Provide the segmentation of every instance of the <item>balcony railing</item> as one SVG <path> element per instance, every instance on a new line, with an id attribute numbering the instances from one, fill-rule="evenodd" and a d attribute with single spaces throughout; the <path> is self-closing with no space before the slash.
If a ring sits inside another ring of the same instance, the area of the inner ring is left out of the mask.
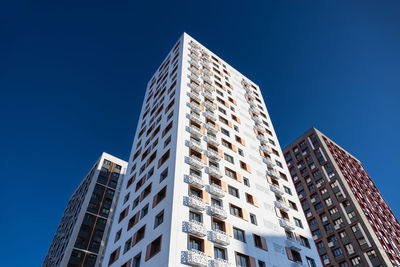
<path id="1" fill-rule="evenodd" d="M 262 122 L 260 118 L 259 120 L 259 117 L 255 116 L 252 116 L 252 119 L 256 122 L 261 123 Z"/>
<path id="2" fill-rule="evenodd" d="M 204 77 L 202 77 L 204 81 L 206 81 L 210 83 L 212 82 L 210 76 L 204 75 L 202 76 Z"/>
<path id="3" fill-rule="evenodd" d="M 280 226 L 286 229 L 287 230 L 291 231 L 295 229 L 291 222 L 288 220 L 284 219 L 280 219 Z"/>
<path id="4" fill-rule="evenodd" d="M 203 150 L 200 145 L 201 145 L 201 143 L 197 141 L 191 140 L 190 143 L 190 148 L 198 152 L 202 153 L 203 151 Z"/>
<path id="5" fill-rule="evenodd" d="M 248 97 L 248 99 L 254 100 L 255 99 L 253 95 L 248 93 L 247 93 L 244 95 Z"/>
<path id="6" fill-rule="evenodd" d="M 213 101 L 215 100 L 215 98 L 212 93 L 208 92 L 206 92 L 204 93 L 204 97 L 205 97 Z"/>
<path id="7" fill-rule="evenodd" d="M 216 177 L 221 178 L 222 176 L 221 170 L 217 167 L 213 166 L 209 166 L 209 174 Z"/>
<path id="8" fill-rule="evenodd" d="M 193 67 L 190 68 L 191 73 L 196 75 L 198 78 L 200 76 L 200 72 L 197 68 Z"/>
<path id="9" fill-rule="evenodd" d="M 215 122 L 217 119 L 217 118 L 214 113 L 210 112 L 212 111 L 207 110 L 206 115 L 207 118 Z"/>
<path id="10" fill-rule="evenodd" d="M 207 123 L 206 125 L 206 129 L 211 132 L 216 133 L 218 132 L 218 128 L 213 124 L 211 123 Z"/>
<path id="11" fill-rule="evenodd" d="M 190 220 L 188 226 L 188 232 L 195 235 L 200 237 L 204 237 L 207 233 L 207 231 L 204 225 L 201 223 L 197 221 L 193 220 Z"/>
<path id="12" fill-rule="evenodd" d="M 267 176 L 269 176 L 273 178 L 278 179 L 280 178 L 276 171 L 274 170 L 269 170 L 265 173 L 267 173 Z"/>
<path id="13" fill-rule="evenodd" d="M 198 92 L 202 91 L 201 90 L 200 86 L 194 83 L 190 83 L 190 88 L 195 91 Z"/>
<path id="14" fill-rule="evenodd" d="M 225 232 L 218 230 L 213 230 L 212 233 L 212 238 L 213 242 L 221 245 L 225 246 L 230 244 L 230 238 Z"/>
<path id="15" fill-rule="evenodd" d="M 200 83 L 200 81 L 199 76 L 197 76 L 193 73 L 191 73 L 190 79 L 198 83 Z"/>
<path id="16" fill-rule="evenodd" d="M 268 143 L 268 141 L 264 136 L 260 134 L 261 135 L 257 135 L 258 140 L 262 143 L 260 144 L 264 144 L 263 145 Z"/>
<path id="17" fill-rule="evenodd" d="M 206 209 L 206 204 L 203 199 L 200 198 L 196 196 L 192 195 L 188 197 L 188 205 L 193 208 L 198 210 L 203 211 Z"/>
<path id="18" fill-rule="evenodd" d="M 266 165 L 271 168 L 273 168 L 275 165 L 273 161 L 271 159 L 264 157 L 263 160 Z"/>
<path id="19" fill-rule="evenodd" d="M 208 265 L 208 258 L 206 254 L 200 251 L 192 249 L 193 250 L 189 250 L 188 253 L 187 263 L 192 266 L 205 267 L 209 266 Z"/>
<path id="20" fill-rule="evenodd" d="M 204 84 L 204 88 L 206 92 L 208 92 L 212 93 L 214 90 L 212 86 L 208 84 Z"/>
<path id="21" fill-rule="evenodd" d="M 213 159 L 219 161 L 221 160 L 221 156 L 220 155 L 217 151 L 210 149 L 208 149 L 207 152 L 208 157 Z"/>
<path id="22" fill-rule="evenodd" d="M 223 220 L 227 218 L 227 212 L 220 206 L 216 205 L 212 205 L 210 208 L 210 209 L 212 216 L 216 217 Z"/>
<path id="23" fill-rule="evenodd" d="M 265 133 L 266 132 L 264 128 L 265 127 L 263 127 L 260 125 L 256 125 L 255 127 L 258 132 Z"/>
<path id="24" fill-rule="evenodd" d="M 286 242 L 286 246 L 294 250 L 299 252 L 300 250 L 301 252 L 301 245 L 293 238 L 289 239 L 286 239 L 285 244 Z"/>
<path id="25" fill-rule="evenodd" d="M 201 100 L 200 95 L 196 92 L 190 92 L 190 96 L 191 98 L 197 100 L 195 101 L 201 102 Z"/>
<path id="26" fill-rule="evenodd" d="M 206 101 L 204 105 L 206 106 L 206 108 L 212 111 L 215 111 L 216 107 L 211 103 L 208 101 Z"/>
<path id="27" fill-rule="evenodd" d="M 196 157 L 198 156 L 191 155 L 189 158 L 189 164 L 198 169 L 202 169 L 204 166 L 204 164 L 201 158 Z"/>
<path id="28" fill-rule="evenodd" d="M 261 150 L 265 153 L 269 155 L 272 154 L 272 150 L 270 146 L 266 144 L 261 146 Z"/>
<path id="29" fill-rule="evenodd" d="M 199 66 L 198 62 L 192 60 L 191 59 L 190 64 L 199 69 L 200 68 L 200 64 Z"/>
<path id="30" fill-rule="evenodd" d="M 289 209 L 290 209 L 288 205 L 282 201 L 274 201 L 274 203 L 275 207 L 284 211 L 289 211 Z"/>
<path id="31" fill-rule="evenodd" d="M 226 260 L 222 259 L 214 259 L 213 266 L 214 267 L 233 267 L 233 265 Z"/>
<path id="32" fill-rule="evenodd" d="M 190 104 L 190 108 L 193 110 L 198 111 L 196 112 L 201 112 L 202 110 L 200 105 L 194 102 L 191 102 Z"/>
<path id="33" fill-rule="evenodd" d="M 277 194 L 278 195 L 283 195 L 284 193 L 282 189 L 277 185 L 271 184 L 270 187 L 271 191 Z"/>
<path id="34" fill-rule="evenodd" d="M 190 128 L 190 133 L 197 137 L 201 137 L 203 134 L 203 133 L 201 129 L 197 127 L 192 125 Z"/>
<path id="35" fill-rule="evenodd" d="M 216 184 L 211 184 L 209 188 L 210 190 L 210 194 L 214 195 L 220 198 L 224 197 L 225 196 L 225 192 L 222 188 L 222 187 Z"/>
<path id="36" fill-rule="evenodd" d="M 199 114 L 195 113 L 191 113 L 190 116 L 190 120 L 191 120 L 197 123 L 197 124 L 201 124 L 202 123 L 201 116 Z"/>
<path id="37" fill-rule="evenodd" d="M 207 142 L 215 146 L 219 146 L 220 143 L 219 142 L 217 138 L 211 135 L 207 135 Z"/>
<path id="38" fill-rule="evenodd" d="M 201 189 L 202 188 L 205 186 L 203 179 L 199 176 L 192 174 L 190 176 L 189 174 L 188 180 L 189 184 L 190 184 L 196 187 Z"/>

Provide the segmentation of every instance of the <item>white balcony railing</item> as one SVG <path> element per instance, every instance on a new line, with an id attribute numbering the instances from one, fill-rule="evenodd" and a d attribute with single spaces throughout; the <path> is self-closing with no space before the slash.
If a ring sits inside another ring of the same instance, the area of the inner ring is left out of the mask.
<path id="1" fill-rule="evenodd" d="M 193 208 L 198 210 L 203 211 L 206 209 L 206 204 L 203 199 L 199 198 L 199 197 L 191 195 L 188 199 L 188 205 Z"/>
<path id="2" fill-rule="evenodd" d="M 287 210 L 288 212 L 290 208 L 289 207 L 285 202 L 281 201 L 274 201 L 274 203 L 275 207 L 282 210 L 287 212 Z"/>
<path id="3" fill-rule="evenodd" d="M 216 217 L 223 220 L 227 218 L 227 212 L 220 206 L 216 205 L 212 205 L 210 208 L 210 209 L 212 216 Z"/>
<path id="4" fill-rule="evenodd" d="M 200 76 L 200 72 L 197 68 L 193 67 L 190 68 L 191 73 L 196 75 L 198 78 Z"/>
<path id="5" fill-rule="evenodd" d="M 196 76 L 193 72 L 190 77 L 191 80 L 197 83 L 201 83 L 200 82 L 199 76 Z"/>
<path id="6" fill-rule="evenodd" d="M 189 184 L 190 184 L 196 187 L 201 189 L 202 188 L 205 186 L 203 179 L 199 176 L 192 174 L 190 176 L 189 174 L 188 180 Z"/>
<path id="7" fill-rule="evenodd" d="M 257 137 L 261 144 L 263 144 L 263 145 L 268 143 L 268 141 L 264 136 L 260 134 L 261 135 L 257 135 Z"/>
<path id="8" fill-rule="evenodd" d="M 213 267 L 233 267 L 233 265 L 226 260 L 222 259 L 214 259 L 213 263 Z"/>
<path id="9" fill-rule="evenodd" d="M 190 104 L 190 108 L 198 112 L 201 112 L 202 110 L 200 105 L 194 102 L 191 102 Z"/>
<path id="10" fill-rule="evenodd" d="M 269 170 L 265 173 L 267 173 L 267 176 L 269 176 L 273 178 L 278 179 L 280 178 L 276 171 L 272 169 L 273 170 Z"/>
<path id="11" fill-rule="evenodd" d="M 215 98 L 213 94 L 209 92 L 205 92 L 204 94 L 204 98 L 205 97 L 213 101 L 215 100 Z"/>
<path id="12" fill-rule="evenodd" d="M 285 243 L 287 247 L 288 247 L 294 250 L 299 252 L 300 250 L 301 252 L 301 245 L 295 240 L 297 239 L 292 238 L 290 239 L 286 239 Z"/>
<path id="13" fill-rule="evenodd" d="M 217 167 L 213 166 L 209 166 L 209 174 L 216 177 L 221 178 L 222 176 L 221 170 Z"/>
<path id="14" fill-rule="evenodd" d="M 196 92 L 191 92 L 190 95 L 191 98 L 197 100 L 195 101 L 201 102 L 201 100 L 200 95 Z"/>
<path id="15" fill-rule="evenodd" d="M 198 152 L 202 153 L 203 149 L 201 147 L 201 143 L 197 141 L 191 140 L 190 143 L 190 148 Z"/>
<path id="16" fill-rule="evenodd" d="M 215 122 L 217 119 L 217 118 L 214 113 L 213 113 L 208 110 L 207 109 L 206 116 L 207 118 Z"/>
<path id="17" fill-rule="evenodd" d="M 291 231 L 295 229 L 295 228 L 289 220 L 283 219 L 278 220 L 280 221 L 280 226 L 286 229 L 287 230 Z"/>
<path id="18" fill-rule="evenodd" d="M 216 184 L 211 184 L 209 188 L 210 190 L 210 194 L 214 195 L 220 198 L 224 197 L 225 196 L 225 192 L 222 188 L 222 187 Z"/>
<path id="19" fill-rule="evenodd" d="M 214 90 L 212 86 L 208 84 L 204 84 L 203 86 L 205 90 L 205 92 L 210 92 L 211 94 Z"/>
<path id="20" fill-rule="evenodd" d="M 219 146 L 220 143 L 219 142 L 217 138 L 211 135 L 207 135 L 207 142 L 215 146 Z"/>
<path id="21" fill-rule="evenodd" d="M 211 132 L 213 133 L 217 133 L 218 132 L 218 128 L 213 124 L 211 123 L 207 123 L 206 125 L 206 129 Z"/>
<path id="22" fill-rule="evenodd" d="M 222 160 L 221 159 L 221 158 L 220 154 L 216 151 L 212 149 L 208 149 L 207 152 L 208 157 L 218 161 Z"/>
<path id="23" fill-rule="evenodd" d="M 269 158 L 264 157 L 263 160 L 266 165 L 271 168 L 273 168 L 275 165 L 275 163 Z"/>
<path id="24" fill-rule="evenodd" d="M 196 157 L 198 156 L 191 155 L 189 158 L 189 164 L 194 167 L 198 169 L 202 169 L 204 166 L 204 164 L 201 158 Z"/>
<path id="25" fill-rule="evenodd" d="M 200 237 L 204 237 L 207 233 L 207 231 L 204 225 L 200 222 L 194 220 L 190 220 L 188 226 L 188 232 L 195 235 Z"/>
<path id="26" fill-rule="evenodd" d="M 277 185 L 273 184 L 271 184 L 270 187 L 271 191 L 278 195 L 283 195 L 284 193 L 282 189 Z"/>
<path id="27" fill-rule="evenodd" d="M 216 107 L 211 103 L 212 102 L 206 101 L 204 105 L 205 105 L 206 108 L 212 111 L 215 111 Z"/>
<path id="28" fill-rule="evenodd" d="M 268 145 L 262 145 L 261 148 L 261 150 L 265 153 L 269 155 L 272 153 L 272 150 L 270 146 Z"/>
<path id="29" fill-rule="evenodd" d="M 213 230 L 212 233 L 212 238 L 213 242 L 221 245 L 225 246 L 230 244 L 230 238 L 225 232 L 218 230 Z"/>
<path id="30" fill-rule="evenodd" d="M 195 113 L 191 113 L 190 116 L 190 120 L 191 120 L 197 123 L 197 124 L 201 124 L 202 122 L 201 116 L 199 114 Z"/>
<path id="31" fill-rule="evenodd" d="M 190 128 L 190 133 L 197 137 L 201 137 L 203 134 L 203 133 L 201 129 L 197 127 L 192 125 Z"/>
<path id="32" fill-rule="evenodd" d="M 189 250 L 188 253 L 187 263 L 192 266 L 205 267 L 209 266 L 208 265 L 208 258 L 206 254 L 200 251 L 192 249 L 193 250 Z"/>

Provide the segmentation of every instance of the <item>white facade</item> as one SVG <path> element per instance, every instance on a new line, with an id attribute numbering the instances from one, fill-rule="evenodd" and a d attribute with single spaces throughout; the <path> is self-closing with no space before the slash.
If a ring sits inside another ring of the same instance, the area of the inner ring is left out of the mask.
<path id="1" fill-rule="evenodd" d="M 300 259 L 305 266 L 321 266 L 319 258 L 291 179 L 280 147 L 259 88 L 245 77 L 187 34 L 183 34 L 148 84 L 146 93 L 129 161 L 126 178 L 124 179 L 104 259 L 103 266 L 251 266 L 298 266 Z M 155 227 L 155 217 L 163 211 L 163 223 Z M 160 248 L 148 245 L 162 235 Z M 285 228 L 293 234 L 293 239 L 287 239 Z M 244 230 L 245 242 L 240 241 L 242 233 L 234 229 Z M 161 158 L 169 151 L 169 158 L 163 163 Z M 294 218 L 300 220 L 303 228 L 296 226 Z M 136 238 L 142 235 L 144 226 L 144 239 Z M 301 245 L 301 237 L 308 246 Z M 161 190 L 166 187 L 165 198 Z M 198 176 L 191 169 L 200 171 Z M 222 256 L 225 260 L 213 259 Z M 284 220 L 282 216 L 287 216 L 290 220 Z M 215 248 L 223 249 L 216 253 Z M 148 211 L 143 209 L 148 204 Z M 236 191 L 239 197 L 234 196 Z"/>

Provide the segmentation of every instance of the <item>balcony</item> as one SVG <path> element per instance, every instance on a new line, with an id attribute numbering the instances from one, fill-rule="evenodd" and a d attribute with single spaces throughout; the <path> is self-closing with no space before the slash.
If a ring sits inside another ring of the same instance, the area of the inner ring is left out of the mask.
<path id="1" fill-rule="evenodd" d="M 188 199 L 188 203 L 189 207 L 193 208 L 200 211 L 204 211 L 206 208 L 206 204 L 203 199 L 193 195 L 190 195 Z"/>
<path id="2" fill-rule="evenodd" d="M 272 153 L 272 150 L 270 146 L 268 145 L 262 145 L 261 148 L 261 150 L 265 153 L 269 155 Z"/>
<path id="3" fill-rule="evenodd" d="M 204 81 L 209 82 L 207 83 L 212 83 L 212 81 L 210 77 L 210 76 L 203 75 L 203 77 L 202 77 Z"/>
<path id="4" fill-rule="evenodd" d="M 341 228 L 344 224 L 342 223 L 340 224 L 336 224 L 334 227 L 335 230 L 337 230 Z"/>
<path id="5" fill-rule="evenodd" d="M 301 247 L 299 243 L 293 238 L 291 239 L 286 239 L 285 243 L 287 247 L 288 247 L 298 252 L 301 251 Z"/>
<path id="6" fill-rule="evenodd" d="M 225 192 L 222 188 L 222 187 L 216 184 L 211 184 L 209 188 L 209 190 L 210 194 L 214 195 L 219 198 L 221 198 L 225 196 Z"/>
<path id="7" fill-rule="evenodd" d="M 192 60 L 193 61 L 198 62 L 199 61 L 199 57 L 198 56 L 194 54 L 190 54 L 189 56 Z"/>
<path id="8" fill-rule="evenodd" d="M 207 69 L 207 70 L 211 71 L 211 67 L 209 62 L 207 61 L 203 61 L 203 68 Z"/>
<path id="9" fill-rule="evenodd" d="M 265 133 L 266 132 L 263 126 L 259 125 L 256 125 L 255 127 L 257 131 L 261 133 Z"/>
<path id="10" fill-rule="evenodd" d="M 188 180 L 189 184 L 193 185 L 194 186 L 197 188 L 201 189 L 202 188 L 205 186 L 203 179 L 202 180 L 201 176 L 196 176 L 198 175 L 191 174 L 190 176 L 189 174 Z"/>
<path id="11" fill-rule="evenodd" d="M 279 195 L 283 195 L 284 193 L 282 189 L 277 185 L 273 184 L 270 185 L 270 190 L 276 194 Z"/>
<path id="12" fill-rule="evenodd" d="M 193 140 L 191 140 L 190 143 L 190 148 L 200 153 L 204 152 L 203 151 L 203 150 L 200 145 L 201 145 L 201 142 Z"/>
<path id="13" fill-rule="evenodd" d="M 275 164 L 271 159 L 264 157 L 263 160 L 266 165 L 270 168 L 272 168 L 276 165 Z"/>
<path id="14" fill-rule="evenodd" d="M 233 265 L 227 261 L 223 259 L 214 259 L 213 266 L 214 267 L 233 267 Z"/>
<path id="15" fill-rule="evenodd" d="M 201 90 L 200 86 L 194 83 L 190 83 L 190 88 L 194 91 L 198 92 L 198 94 Z"/>
<path id="16" fill-rule="evenodd" d="M 206 92 L 208 92 L 212 93 L 214 90 L 212 86 L 208 84 L 204 84 L 204 88 Z"/>
<path id="17" fill-rule="evenodd" d="M 193 72 L 190 77 L 190 79 L 197 83 L 201 83 L 200 82 L 199 76 L 196 76 Z"/>
<path id="18" fill-rule="evenodd" d="M 256 116 L 252 116 L 252 119 L 257 123 L 261 124 L 262 122 L 263 121 Z"/>
<path id="19" fill-rule="evenodd" d="M 248 110 L 251 112 L 257 114 L 259 114 L 259 112 L 257 108 L 256 107 L 252 107 Z"/>
<path id="20" fill-rule="evenodd" d="M 212 205 L 210 208 L 211 214 L 213 216 L 220 219 L 225 220 L 227 217 L 227 212 L 220 206 L 216 205 Z"/>
<path id="21" fill-rule="evenodd" d="M 274 203 L 275 207 L 282 210 L 287 212 L 287 210 L 288 212 L 290 208 L 289 207 L 285 202 L 281 201 L 274 201 Z"/>
<path id="22" fill-rule="evenodd" d="M 199 114 L 195 113 L 191 113 L 190 116 L 190 120 L 191 120 L 198 124 L 202 124 L 201 116 Z"/>
<path id="23" fill-rule="evenodd" d="M 204 97 L 205 97 L 213 101 L 215 100 L 215 98 L 212 93 L 208 92 L 206 92 L 204 93 Z"/>
<path id="24" fill-rule="evenodd" d="M 264 144 L 268 144 L 268 140 L 262 135 L 257 135 L 258 140 L 264 145 Z"/>
<path id="25" fill-rule="evenodd" d="M 190 47 L 190 52 L 195 55 L 199 56 L 200 55 L 198 51 L 199 48 L 197 47 L 192 47 L 191 49 Z"/>
<path id="26" fill-rule="evenodd" d="M 216 108 L 211 102 L 207 101 L 205 103 L 206 108 L 212 111 L 215 111 L 216 109 Z"/>
<path id="27" fill-rule="evenodd" d="M 328 265 L 330 262 L 330 260 L 328 259 L 324 259 L 323 263 L 326 265 Z"/>
<path id="28" fill-rule="evenodd" d="M 295 228 L 289 220 L 283 219 L 278 220 L 280 221 L 280 226 L 287 230 L 291 231 L 295 229 Z"/>
<path id="29" fill-rule="evenodd" d="M 201 129 L 193 125 L 190 128 L 190 133 L 199 138 L 203 136 L 203 133 Z"/>
<path id="30" fill-rule="evenodd" d="M 255 99 L 253 95 L 248 93 L 247 93 L 244 95 L 248 97 L 248 99 L 253 100 Z"/>
<path id="31" fill-rule="evenodd" d="M 211 135 L 207 135 L 207 142 L 215 146 L 219 146 L 220 143 L 219 142 L 217 138 Z"/>
<path id="32" fill-rule="evenodd" d="M 214 160 L 219 161 L 221 160 L 221 156 L 220 155 L 217 151 L 210 149 L 208 149 L 207 152 L 208 157 L 213 159 Z"/>
<path id="33" fill-rule="evenodd" d="M 197 221 L 193 220 L 190 220 L 188 226 L 188 232 L 197 236 L 202 237 L 206 236 L 207 232 L 207 231 L 204 225 L 201 223 Z"/>
<path id="34" fill-rule="evenodd" d="M 190 108 L 195 111 L 200 113 L 202 110 L 200 105 L 194 102 L 191 102 L 190 104 Z"/>
<path id="35" fill-rule="evenodd" d="M 213 74 L 208 70 L 207 69 L 203 71 L 204 74 L 208 76 L 211 76 Z"/>
<path id="36" fill-rule="evenodd" d="M 189 250 L 188 253 L 187 263 L 192 266 L 205 267 L 209 266 L 208 265 L 208 258 L 206 254 L 200 251 L 192 249 L 193 250 Z"/>
<path id="37" fill-rule="evenodd" d="M 194 99 L 198 102 L 200 103 L 202 101 L 199 94 L 196 92 L 190 92 L 190 98 Z"/>
<path id="38" fill-rule="evenodd" d="M 197 68 L 193 67 L 190 68 L 191 74 L 193 74 L 198 77 L 200 76 L 200 72 Z"/>
<path id="39" fill-rule="evenodd" d="M 213 113 L 208 110 L 207 109 L 206 117 L 211 120 L 215 122 L 216 120 L 217 122 L 217 117 L 213 114 L 215 113 Z"/>
<path id="40" fill-rule="evenodd" d="M 267 173 L 267 176 L 269 176 L 275 179 L 279 179 L 280 178 L 276 171 L 274 170 L 269 170 L 265 173 Z"/>
<path id="41" fill-rule="evenodd" d="M 213 166 L 209 166 L 209 174 L 213 176 L 218 178 L 222 178 L 222 174 L 220 169 L 217 167 Z"/>
<path id="42" fill-rule="evenodd" d="M 334 242 L 329 242 L 328 245 L 330 248 L 334 247 L 335 243 L 334 245 Z"/>
<path id="43" fill-rule="evenodd" d="M 213 133 L 217 133 L 218 132 L 218 128 L 213 124 L 211 123 L 207 123 L 206 125 L 206 129 L 211 132 Z"/>
<path id="44" fill-rule="evenodd" d="M 225 232 L 218 230 L 213 230 L 212 233 L 212 241 L 215 243 L 225 246 L 230 244 L 230 238 Z"/>
<path id="45" fill-rule="evenodd" d="M 191 60 L 190 63 L 191 65 L 198 69 L 200 68 L 200 66 L 198 62 L 194 61 Z"/>
<path id="46" fill-rule="evenodd" d="M 197 169 L 202 169 L 204 166 L 204 164 L 201 158 L 199 158 L 193 155 L 192 154 L 189 158 L 189 164 Z"/>

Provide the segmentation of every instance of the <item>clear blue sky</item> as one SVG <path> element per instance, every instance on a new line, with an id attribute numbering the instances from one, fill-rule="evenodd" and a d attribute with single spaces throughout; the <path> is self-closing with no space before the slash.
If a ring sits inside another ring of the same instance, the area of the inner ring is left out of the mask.
<path id="1" fill-rule="evenodd" d="M 129 153 L 147 81 L 184 30 L 258 84 L 261 88 L 282 148 L 313 125 L 361 160 L 396 215 L 400 216 L 399 188 L 400 70 L 400 1 L 253 1 L 184 1 L 180 3 L 168 1 L 86 1 L 42 1 L 12 1 L 12 6 L 0 8 L 0 60 L 1 120 L 0 143 L 2 219 L 0 223 L 2 266 L 40 266 L 43 260 L 70 195 L 102 151 L 127 159 Z"/>

